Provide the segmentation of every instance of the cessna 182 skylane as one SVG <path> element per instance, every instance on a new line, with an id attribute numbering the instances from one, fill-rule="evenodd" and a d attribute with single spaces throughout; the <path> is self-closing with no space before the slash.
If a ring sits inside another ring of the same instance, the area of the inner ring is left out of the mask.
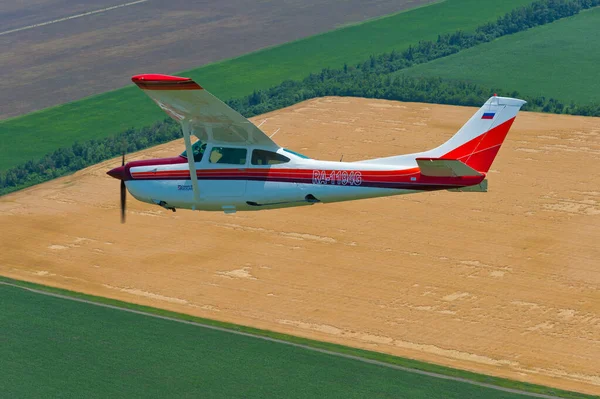
<path id="1" fill-rule="evenodd" d="M 525 101 L 518 99 L 492 96 L 458 132 L 445 143 L 434 149 L 418 153 L 352 162 L 338 162 L 315 160 L 281 147 L 256 126 L 188 78 L 151 74 L 133 76 L 132 81 L 139 87 L 169 115 L 181 124 L 186 150 L 178 157 L 128 162 L 108 172 L 110 176 L 121 180 L 121 208 L 124 221 L 126 189 L 138 200 L 173 210 L 180 208 L 197 210 L 233 212 L 279 208 L 440 190 L 467 191 L 487 191 L 486 175 L 518 112 Z M 199 139 L 192 145 L 191 135 Z"/>

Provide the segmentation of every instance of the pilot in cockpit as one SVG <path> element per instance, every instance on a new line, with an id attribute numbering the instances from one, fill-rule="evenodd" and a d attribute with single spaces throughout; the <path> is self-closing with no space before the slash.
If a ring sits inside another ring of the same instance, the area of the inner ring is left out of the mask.
<path id="1" fill-rule="evenodd" d="M 195 162 L 200 162 L 202 159 L 207 145 L 199 140 L 192 145 L 193 156 Z M 187 151 L 185 151 L 180 155 L 187 158 Z"/>

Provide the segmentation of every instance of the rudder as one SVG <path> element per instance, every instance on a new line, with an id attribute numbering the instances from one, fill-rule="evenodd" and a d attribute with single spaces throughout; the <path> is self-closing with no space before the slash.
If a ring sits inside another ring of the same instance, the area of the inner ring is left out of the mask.
<path id="1" fill-rule="evenodd" d="M 494 96 L 487 101 L 459 131 L 449 140 L 441 146 L 429 152 L 431 154 L 443 159 L 457 159 L 479 172 L 488 172 L 520 109 L 527 102 L 517 99 Z"/>

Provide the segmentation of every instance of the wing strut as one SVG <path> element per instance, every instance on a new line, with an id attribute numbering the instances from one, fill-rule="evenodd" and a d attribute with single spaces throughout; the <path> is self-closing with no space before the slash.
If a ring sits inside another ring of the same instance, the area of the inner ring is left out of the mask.
<path id="1" fill-rule="evenodd" d="M 200 203 L 200 195 L 196 170 L 195 166 L 194 157 L 190 136 L 190 125 L 189 120 L 185 119 L 181 121 L 181 124 L 186 148 L 186 152 L 190 173 L 191 180 L 193 189 L 194 203 L 191 209 L 195 211 L 196 205 Z"/>

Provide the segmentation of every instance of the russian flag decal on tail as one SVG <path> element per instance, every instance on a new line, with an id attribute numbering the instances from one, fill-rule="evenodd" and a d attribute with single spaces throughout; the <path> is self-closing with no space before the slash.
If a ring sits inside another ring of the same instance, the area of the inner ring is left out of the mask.
<path id="1" fill-rule="evenodd" d="M 484 112 L 481 119 L 488 119 L 490 120 L 494 118 L 495 114 L 495 112 Z"/>

